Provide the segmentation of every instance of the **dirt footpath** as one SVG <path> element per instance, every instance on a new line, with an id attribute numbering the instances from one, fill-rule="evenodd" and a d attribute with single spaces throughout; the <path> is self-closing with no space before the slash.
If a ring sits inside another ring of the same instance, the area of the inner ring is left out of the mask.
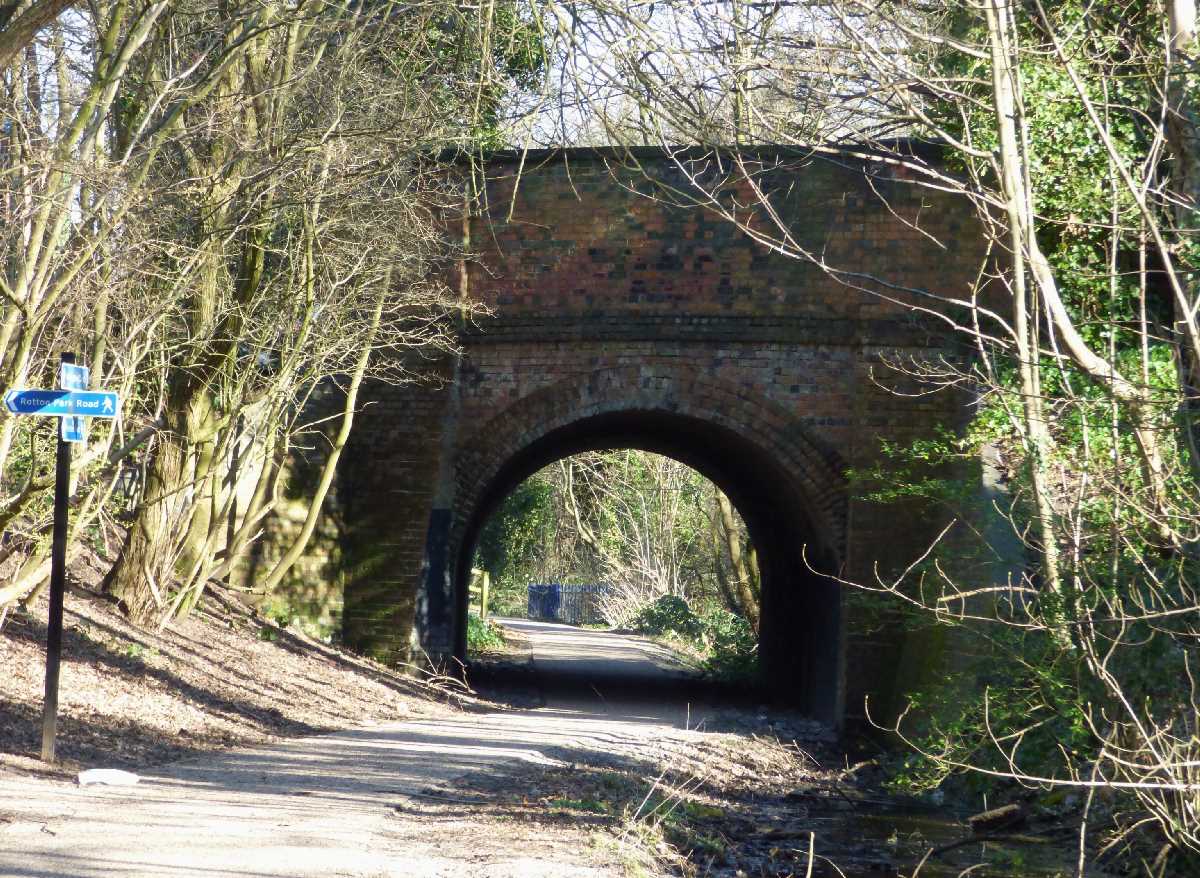
<path id="1" fill-rule="evenodd" d="M 0 876 L 137 876 L 189 875 L 288 878 L 314 876 L 594 876 L 626 874 L 629 857 L 617 845 L 598 842 L 587 824 L 558 826 L 549 834 L 534 820 L 448 809 L 485 789 L 504 788 L 526 768 L 555 769 L 596 758 L 627 756 L 690 734 L 662 715 L 679 711 L 600 698 L 588 710 L 557 702 L 537 710 L 458 713 L 427 720 L 373 724 L 355 729 L 188 759 L 145 774 L 139 785 L 128 787 L 80 787 L 73 783 L 7 771 L 0 775 Z M 588 662 L 604 659 L 581 642 Z M 655 666 L 649 663 L 643 674 L 653 677 Z"/>
<path id="2" fill-rule="evenodd" d="M 709 703 L 706 691 L 640 637 L 522 624 L 524 709 L 451 708 L 401 721 L 372 718 L 366 707 L 357 728 L 199 755 L 143 772 L 140 784 L 126 787 L 89 786 L 0 766 L 0 878 L 160 878 L 170 876 L 281 878 L 426 876 L 504 878 L 647 878 L 654 875 L 737 876 L 847 875 L 856 878 L 905 875 L 935 847 L 939 852 L 921 871 L 922 878 L 955 875 L 1001 856 L 1015 858 L 994 840 L 963 840 L 964 827 L 942 806 L 931 812 L 880 794 L 871 768 L 850 768 L 819 724 L 769 711 Z M 1046 875 L 1023 850 L 1019 871 L 974 871 L 980 875 Z"/>
<path id="3" fill-rule="evenodd" d="M 515 827 L 487 827 L 474 820 L 438 821 L 407 818 L 415 803 L 446 801 L 457 777 L 509 770 L 513 762 L 545 766 L 561 765 L 551 751 L 619 747 L 624 737 L 635 743 L 646 735 L 671 732 L 635 724 L 506 712 L 364 728 L 188 760 L 150 774 L 134 787 L 79 787 L 70 783 L 10 775 L 0 778 L 0 873 L 5 876 L 239 876 L 463 876 L 598 875 L 622 873 L 587 841 L 587 833 L 566 831 L 549 838 L 532 838 Z"/>

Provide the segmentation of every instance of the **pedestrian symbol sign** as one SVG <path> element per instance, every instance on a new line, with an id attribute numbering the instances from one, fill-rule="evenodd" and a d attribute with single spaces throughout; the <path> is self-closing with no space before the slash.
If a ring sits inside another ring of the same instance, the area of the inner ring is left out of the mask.
<path id="1" fill-rule="evenodd" d="M 89 372 L 87 367 L 65 362 L 60 365 L 60 389 L 49 390 L 21 389 L 7 391 L 3 397 L 4 405 L 11 414 L 60 417 L 60 436 L 64 442 L 83 442 L 86 438 L 86 417 L 112 419 L 117 417 L 120 400 L 115 392 L 88 390 Z"/>

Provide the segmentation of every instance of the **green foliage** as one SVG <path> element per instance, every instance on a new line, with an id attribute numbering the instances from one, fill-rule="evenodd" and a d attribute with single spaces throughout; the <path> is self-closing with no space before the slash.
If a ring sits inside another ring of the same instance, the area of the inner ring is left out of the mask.
<path id="1" fill-rule="evenodd" d="M 1003 737 L 1015 729 L 1025 729 L 1017 755 L 1022 766 L 1052 777 L 1059 772 L 1065 758 L 1073 762 L 1085 761 L 1096 745 L 1088 728 L 1074 658 L 1045 632 L 1032 632 L 1014 628 L 965 625 L 955 659 L 956 670 L 929 682 L 907 697 L 911 720 L 905 731 L 918 750 L 895 754 L 888 764 L 890 788 L 914 794 L 934 789 L 956 772 L 955 763 L 968 764 L 987 771 L 1004 772 L 1010 769 L 1003 751 L 995 746 L 994 736 Z M 1005 781 L 972 771 L 962 778 L 973 791 L 992 789 Z M 975 648 L 969 656 L 962 649 L 967 642 Z"/>
<path id="2" fill-rule="evenodd" d="M 1138 285 L 1136 262 L 1139 207 L 1113 173 L 1104 138 L 1093 124 L 1068 72 L 1052 53 L 1029 49 L 1045 41 L 1037 15 L 1018 16 L 1026 49 L 1019 54 L 1023 117 L 1028 126 L 1027 158 L 1038 218 L 1038 240 L 1052 267 L 1061 294 L 1082 336 L 1094 350 L 1105 352 L 1111 339 L 1121 349 L 1136 345 Z M 1074 2 L 1045 4 L 1051 27 L 1070 57 L 1081 86 L 1094 106 L 1103 108 L 1107 140 L 1127 167 L 1137 169 L 1145 159 L 1148 147 L 1144 112 L 1158 102 L 1156 75 L 1136 75 L 1121 63 L 1137 30 L 1153 26 L 1152 19 L 1101 23 L 1094 7 Z M 944 73 L 959 76 L 959 87 L 972 101 L 956 97 L 932 104 L 936 124 L 987 153 L 999 147 L 991 93 L 991 59 L 946 50 L 931 62 Z M 988 185 L 996 185 L 992 158 L 952 152 L 948 162 L 957 170 L 971 174 Z M 969 41 L 986 46 L 984 16 L 980 14 L 962 20 L 961 36 Z M 1169 304 L 1152 294 L 1148 300 L 1150 320 L 1171 322 Z M 1113 220 L 1123 229 L 1113 240 Z M 1116 248 L 1117 272 L 1110 270 Z"/>
<path id="3" fill-rule="evenodd" d="M 722 607 L 715 606 L 697 614 L 683 598 L 667 594 L 643 608 L 635 618 L 633 627 L 638 631 L 646 634 L 678 639 L 701 655 L 700 667 L 713 678 L 727 682 L 750 681 L 756 677 L 758 669 L 757 652 L 757 637 L 746 619 Z"/>
<path id="4" fill-rule="evenodd" d="M 490 516 L 479 536 L 474 564 L 490 572 L 493 604 L 498 614 L 524 615 L 529 582 L 613 583 L 621 594 L 604 609 L 610 624 L 629 624 L 631 615 L 663 593 L 679 594 L 696 606 L 715 602 L 738 609 L 738 597 L 730 594 L 727 583 L 740 579 L 733 564 L 723 523 L 718 533 L 717 488 L 701 474 L 676 460 L 632 449 L 589 453 L 560 461 L 535 473 L 513 490 Z M 747 556 L 753 552 L 745 526 L 733 513 L 734 538 Z"/>
<path id="5" fill-rule="evenodd" d="M 480 535 L 476 550 L 476 564 L 490 573 L 492 583 L 490 599 L 495 612 L 502 615 L 524 615 L 527 595 L 526 588 L 528 583 L 538 578 L 540 559 L 553 536 L 555 521 L 553 484 L 535 477 L 526 480 L 510 493 L 488 520 Z"/>
<path id="6" fill-rule="evenodd" d="M 504 647 L 505 641 L 501 627 L 490 620 L 482 620 L 473 612 L 468 614 L 467 621 L 467 639 L 468 651 L 472 653 L 482 653 L 500 650 Z"/>
<path id="7" fill-rule="evenodd" d="M 683 598 L 673 595 L 664 595 L 641 609 L 633 620 L 632 627 L 639 632 L 655 635 L 672 633 L 691 638 L 697 638 L 702 634 L 703 626 L 700 619 Z"/>
<path id="8" fill-rule="evenodd" d="M 963 437 L 944 427 L 939 427 L 932 436 L 918 438 L 907 445 L 882 439 L 880 446 L 882 459 L 873 466 L 848 471 L 847 476 L 855 493 L 863 498 L 879 503 L 892 503 L 909 499 L 931 500 L 959 512 L 975 499 L 980 447 L 988 437 L 985 429 L 976 428 Z"/>
<path id="9" fill-rule="evenodd" d="M 1065 777 L 1096 759 L 1102 744 L 1093 729 L 1107 727 L 1122 710 L 1102 678 L 1094 674 L 1076 645 L 1077 632 L 1064 639 L 1042 620 L 1066 617 L 1059 594 L 1035 590 L 1016 600 L 1011 596 L 967 605 L 979 618 L 957 618 L 941 609 L 936 615 L 879 595 L 855 594 L 855 617 L 898 626 L 923 639 L 922 629 L 946 628 L 954 672 L 935 674 L 909 691 L 905 733 L 915 748 L 890 760 L 890 785 L 906 792 L 923 792 L 950 781 L 978 791 L 1006 784 L 998 775 L 1011 771 L 1010 755 L 1024 772 L 1043 777 Z M 1186 625 L 1174 617 L 1159 619 L 1121 618 L 1115 607 L 1189 607 L 1194 582 L 1200 581 L 1196 558 L 1154 550 L 1153 525 L 1128 498 L 1107 490 L 1079 491 L 1071 494 L 1083 550 L 1063 557 L 1064 570 L 1079 591 L 1075 615 L 1087 614 L 1091 636 L 1105 646 L 1105 674 L 1119 682 L 1126 703 L 1140 705 L 1161 724 L 1189 723 L 1189 707 L 1178 699 L 1179 681 L 1187 678 Z M 985 443 L 993 443 L 1007 472 L 1011 523 L 1001 521 L 1001 530 L 1011 535 L 1028 532 L 1028 457 L 1004 411 L 1013 391 L 1003 388 L 984 406 L 962 439 L 945 434 L 904 446 L 888 445 L 881 465 L 856 475 L 856 484 L 875 502 L 894 503 L 914 498 L 965 511 L 963 485 L 946 476 L 971 462 Z M 1098 391 L 1078 394 L 1051 426 L 1055 441 L 1050 464 L 1059 473 L 1112 472 L 1113 460 L 1136 460 L 1137 448 L 1129 432 L 1098 428 L 1112 412 L 1111 400 Z M 958 538 L 938 547 L 913 574 L 927 589 L 947 572 L 967 589 L 974 584 L 956 576 L 965 559 L 993 551 L 981 529 L 972 529 L 968 548 Z M 1139 489 L 1142 476 L 1137 466 L 1118 470 L 1129 490 Z M 1166 387 L 1175 380 L 1172 370 L 1157 360 L 1151 374 Z M 1027 553 L 1027 585 L 1038 585 L 1037 552 Z M 1182 508 L 1189 485 L 1185 476 L 1170 484 Z M 937 588 L 922 593 L 927 604 L 936 604 Z M 1066 391 L 1051 379 L 1046 385 L 1055 396 Z M 961 770 L 968 765 L 998 776 Z"/>
<path id="10" fill-rule="evenodd" d="M 477 16 L 470 14 L 431 19 L 421 35 L 445 72 L 440 83 L 448 95 L 447 105 L 469 107 L 475 118 L 461 120 L 471 136 L 470 149 L 480 151 L 497 150 L 507 145 L 502 111 L 512 100 L 512 92 L 527 93 L 537 89 L 547 61 L 545 36 L 531 7 L 521 0 L 501 0 L 480 11 L 467 6 L 463 9 L 485 13 Z M 464 93 L 476 95 L 474 101 L 460 102 Z"/>
<path id="11" fill-rule="evenodd" d="M 701 614 L 702 641 L 707 645 L 708 654 L 702 664 L 704 671 L 716 679 L 728 682 L 751 682 L 758 676 L 757 636 L 746 619 L 723 608 L 718 607 Z"/>

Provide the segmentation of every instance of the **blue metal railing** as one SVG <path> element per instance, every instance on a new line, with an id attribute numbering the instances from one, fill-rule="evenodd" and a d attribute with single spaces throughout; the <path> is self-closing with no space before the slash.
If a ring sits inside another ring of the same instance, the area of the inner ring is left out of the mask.
<path id="1" fill-rule="evenodd" d="M 600 610 L 600 600 L 607 591 L 609 586 L 597 584 L 571 584 L 552 583 L 548 584 L 529 584 L 528 589 L 528 618 L 543 621 L 556 621 L 574 625 L 591 624 L 601 624 L 605 622 Z"/>

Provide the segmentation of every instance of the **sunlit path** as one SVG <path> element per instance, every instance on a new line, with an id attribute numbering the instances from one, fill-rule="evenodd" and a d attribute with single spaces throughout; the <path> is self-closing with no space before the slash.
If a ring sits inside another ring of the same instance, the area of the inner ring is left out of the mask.
<path id="1" fill-rule="evenodd" d="M 500 619 L 499 623 L 528 638 L 531 663 L 544 711 L 570 715 L 593 715 L 668 726 L 680 729 L 702 727 L 715 708 L 710 686 L 696 673 L 682 666 L 673 652 L 641 636 L 585 629 L 560 624 L 517 619 Z"/>
<path id="2" fill-rule="evenodd" d="M 321 876 L 597 876 L 620 873 L 591 865 L 572 855 L 568 843 L 551 858 L 518 850 L 512 839 L 472 837 L 470 845 L 461 844 L 462 827 L 434 827 L 397 818 L 397 803 L 471 772 L 488 772 L 519 762 L 554 765 L 565 755 L 598 748 L 612 753 L 654 736 L 677 734 L 643 716 L 625 720 L 588 712 L 551 707 L 544 710 L 463 715 L 460 720 L 424 721 L 358 729 L 186 761 L 147 776 L 138 786 L 125 788 L 84 787 L 18 776 L 0 776 L 0 871 L 5 878 L 33 876 L 158 878 L 191 875 L 230 878 L 305 878 Z"/>

